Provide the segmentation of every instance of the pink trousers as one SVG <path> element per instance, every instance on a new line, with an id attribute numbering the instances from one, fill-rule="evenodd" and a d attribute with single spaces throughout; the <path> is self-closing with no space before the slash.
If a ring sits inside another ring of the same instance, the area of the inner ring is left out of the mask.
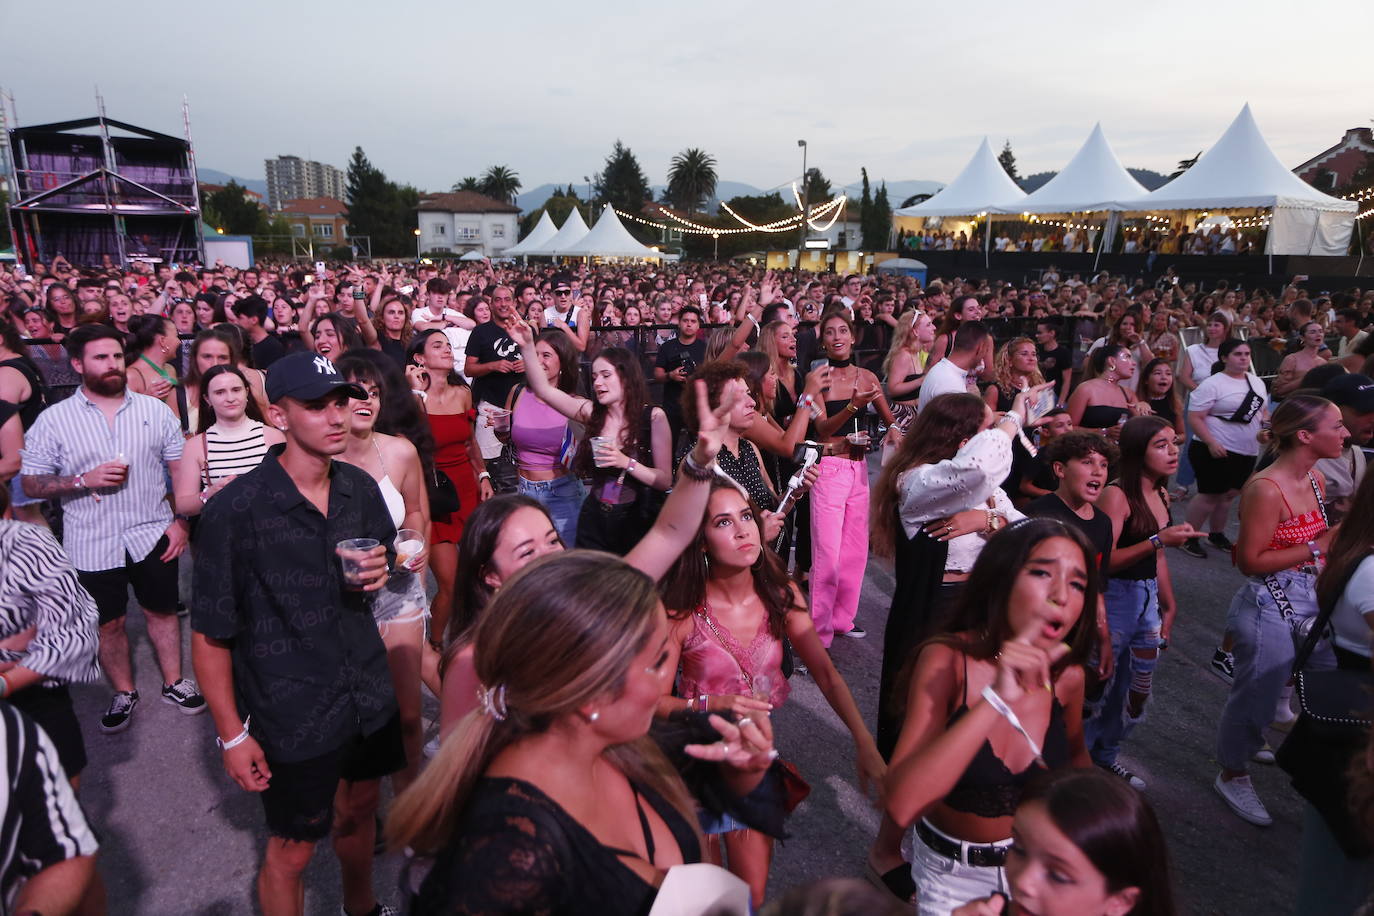
<path id="1" fill-rule="evenodd" d="M 829 649 L 835 634 L 849 631 L 854 626 L 868 555 L 869 490 L 866 462 L 830 456 L 819 461 L 819 477 L 810 494 L 812 518 L 812 560 L 810 590 L 812 616 L 822 644 Z"/>

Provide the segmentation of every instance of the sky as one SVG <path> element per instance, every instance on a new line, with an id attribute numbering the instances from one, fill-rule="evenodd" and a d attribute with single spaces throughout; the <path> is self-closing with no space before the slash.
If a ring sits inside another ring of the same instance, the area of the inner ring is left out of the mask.
<path id="1" fill-rule="evenodd" d="M 188 99 L 198 165 L 261 180 L 266 158 L 290 153 L 344 167 L 356 145 L 392 179 L 434 192 L 498 163 L 517 171 L 526 191 L 544 183 L 578 182 L 599 169 L 617 138 L 633 150 L 652 183 L 663 183 L 673 154 L 697 146 L 716 157 L 718 177 L 767 189 L 784 185 L 801 174 L 800 138 L 808 141 L 808 161 L 837 185 L 856 181 L 863 166 L 874 180 L 953 179 L 985 134 L 997 149 L 1010 139 L 1022 175 L 1062 168 L 1099 120 L 1124 165 L 1166 172 L 1214 142 L 1247 101 L 1279 159 L 1293 168 L 1374 118 L 1370 71 L 1353 41 L 1343 49 L 1329 35 L 1364 36 L 1374 24 L 1374 4 L 1345 0 L 1176 2 L 1003 2 L 699 0 L 674 4 L 605 0 L 486 3 L 336 0 L 68 2 L 59 5 L 65 25 L 54 35 L 53 7 L 0 1 L 0 33 L 11 36 L 0 59 L 0 88 L 13 95 L 21 125 L 92 116 L 97 86 L 111 117 L 181 136 L 183 95 Z"/>

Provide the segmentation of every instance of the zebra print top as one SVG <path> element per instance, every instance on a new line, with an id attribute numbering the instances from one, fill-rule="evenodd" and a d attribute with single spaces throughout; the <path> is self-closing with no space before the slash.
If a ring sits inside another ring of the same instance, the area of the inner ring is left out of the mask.
<path id="1" fill-rule="evenodd" d="M 48 529 L 23 522 L 0 520 L 0 670 L 17 664 L 42 674 L 46 685 L 94 682 L 99 679 L 98 652 L 98 617 L 95 602 L 78 580 L 75 568 Z"/>

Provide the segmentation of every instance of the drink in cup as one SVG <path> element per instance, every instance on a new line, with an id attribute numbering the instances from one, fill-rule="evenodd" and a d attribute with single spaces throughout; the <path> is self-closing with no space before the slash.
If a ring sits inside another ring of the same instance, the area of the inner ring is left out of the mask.
<path id="1" fill-rule="evenodd" d="M 594 462 L 597 467 L 605 467 L 609 466 L 609 462 L 603 458 L 605 454 L 612 446 L 610 437 L 600 436 L 595 436 L 590 438 L 593 454 Z"/>
<path id="2" fill-rule="evenodd" d="M 425 541 L 421 532 L 413 529 L 404 528 L 399 530 L 395 541 L 396 563 L 397 568 L 409 569 L 409 563 L 424 549 Z"/>
<path id="3" fill-rule="evenodd" d="M 848 454 L 850 459 L 855 460 L 863 460 L 867 453 L 870 442 L 870 437 L 867 432 L 859 431 L 849 434 L 846 438 L 848 445 Z"/>
<path id="4" fill-rule="evenodd" d="M 511 411 L 500 408 L 493 407 L 488 410 L 488 421 L 494 432 L 499 435 L 505 435 L 509 434 L 511 423 Z"/>
<path id="5" fill-rule="evenodd" d="M 360 590 L 364 582 L 364 573 L 362 562 L 367 559 L 372 550 L 381 545 L 378 540 L 371 538 L 353 538 L 340 541 L 336 546 L 336 552 L 340 558 L 342 573 L 345 585 L 352 590 Z"/>

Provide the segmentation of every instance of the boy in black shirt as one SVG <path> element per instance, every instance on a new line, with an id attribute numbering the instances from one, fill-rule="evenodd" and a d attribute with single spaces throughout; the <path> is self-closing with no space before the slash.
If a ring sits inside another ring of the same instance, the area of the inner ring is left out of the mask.
<path id="1" fill-rule="evenodd" d="M 676 454 L 680 437 L 684 427 L 680 402 L 686 381 L 705 360 L 706 342 L 700 335 L 702 313 L 696 306 L 686 305 L 678 313 L 678 331 L 676 339 L 665 341 L 659 348 L 655 362 L 654 379 L 663 385 L 662 407 L 670 425 L 672 440 L 672 454 Z"/>
<path id="2" fill-rule="evenodd" d="M 1072 385 L 1073 365 L 1073 353 L 1057 339 L 1059 328 L 1056 323 L 1048 321 L 1037 321 L 1035 338 L 1038 352 L 1040 370 L 1046 381 L 1054 382 L 1058 403 L 1066 404 L 1068 400 L 1069 390 Z"/>
<path id="3" fill-rule="evenodd" d="M 1096 550 L 1099 586 L 1105 584 L 1113 542 L 1113 527 L 1110 517 L 1094 505 L 1108 481 L 1110 466 L 1117 456 L 1117 449 L 1104 437 L 1093 432 L 1075 431 L 1054 438 L 1037 456 L 1051 469 L 1060 484 L 1056 490 L 1032 501 L 1024 509 L 1027 516 L 1056 518 L 1081 530 Z M 1097 675 L 1105 681 L 1110 675 L 1112 664 L 1111 640 L 1103 602 L 1099 600 L 1097 611 L 1098 649 Z"/>

